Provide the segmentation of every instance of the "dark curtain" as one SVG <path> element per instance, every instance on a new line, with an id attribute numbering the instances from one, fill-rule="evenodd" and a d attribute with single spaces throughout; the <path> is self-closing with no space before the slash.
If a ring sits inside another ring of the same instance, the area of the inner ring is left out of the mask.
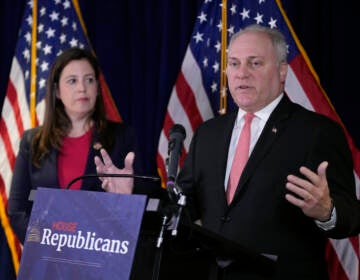
<path id="1" fill-rule="evenodd" d="M 144 170 L 150 173 L 156 173 L 156 164 L 155 159 L 159 134 L 161 130 L 166 108 L 174 81 L 181 66 L 182 61 L 199 7 L 202 1 L 164 0 L 142 0 L 138 1 L 80 1 L 85 23 L 89 32 L 89 36 L 99 60 L 113 96 L 116 101 L 120 113 L 124 121 L 131 124 L 136 130 L 138 138 L 142 140 L 141 149 L 146 158 Z"/>
<path id="2" fill-rule="evenodd" d="M 104 75 L 123 120 L 134 127 L 141 145 L 142 152 L 147 159 L 144 167 L 147 174 L 156 174 L 156 156 L 158 140 L 171 91 L 181 64 L 202 0 L 149 0 L 95 1 L 79 0 L 88 35 L 102 67 Z M 357 80 L 359 60 L 356 37 L 358 34 L 354 1 L 346 0 L 341 1 L 327 0 L 283 0 L 282 4 L 297 35 L 308 55 L 326 93 L 356 144 L 360 148 L 360 130 L 357 126 L 360 119 L 358 111 L 357 92 Z M 25 0 L 2 0 L 0 4 L 0 103 L 1 107 L 5 95 L 8 78 Z M 4 245 L 2 232 L 0 232 L 2 250 L 8 254 L 8 248 Z M 1 274 L 8 270 L 1 269 Z"/>

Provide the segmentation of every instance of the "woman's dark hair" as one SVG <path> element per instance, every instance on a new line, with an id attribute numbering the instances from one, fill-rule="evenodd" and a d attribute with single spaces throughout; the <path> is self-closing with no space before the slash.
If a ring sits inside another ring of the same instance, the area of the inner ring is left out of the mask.
<path id="1" fill-rule="evenodd" d="M 98 134 L 106 138 L 106 135 L 103 135 L 107 125 L 106 114 L 99 81 L 100 71 L 99 65 L 96 58 L 90 51 L 78 48 L 69 48 L 64 51 L 56 58 L 51 67 L 46 85 L 45 106 L 45 114 L 43 124 L 35 134 L 32 143 L 32 151 L 33 163 L 35 166 L 39 166 L 41 161 L 49 152 L 51 148 L 60 149 L 62 140 L 67 134 L 71 128 L 72 124 L 71 121 L 65 111 L 63 103 L 57 96 L 59 88 L 59 80 L 63 70 L 71 61 L 78 60 L 87 60 L 93 68 L 98 85 L 98 92 L 94 108 L 89 120 L 94 121 L 94 126 Z M 105 143 L 101 143 L 106 147 L 111 144 L 109 139 L 101 139 Z"/>

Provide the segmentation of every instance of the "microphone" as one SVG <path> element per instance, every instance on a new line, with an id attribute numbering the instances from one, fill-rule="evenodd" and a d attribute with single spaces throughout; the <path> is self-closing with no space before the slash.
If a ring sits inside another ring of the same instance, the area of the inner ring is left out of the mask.
<path id="1" fill-rule="evenodd" d="M 168 154 L 169 156 L 167 160 L 167 182 L 166 186 L 169 193 L 170 199 L 174 200 L 173 195 L 176 197 L 175 201 L 182 193 L 181 189 L 177 186 L 175 182 L 177 175 L 180 153 L 181 155 L 182 145 L 184 140 L 186 136 L 186 132 L 184 127 L 179 124 L 175 124 L 170 130 L 169 137 Z"/>
<path id="2" fill-rule="evenodd" d="M 97 174 L 87 174 L 80 176 L 76 177 L 68 183 L 65 189 L 69 189 L 73 183 L 74 183 L 79 180 L 88 178 L 109 177 L 114 177 L 129 178 L 148 179 L 155 181 L 157 181 L 161 179 L 158 177 L 148 176 L 132 174 L 119 174 L 107 173 L 109 174 L 103 173 L 99 173 Z"/>
<path id="3" fill-rule="evenodd" d="M 169 139 L 168 152 L 169 156 L 168 161 L 167 175 L 169 181 L 174 181 L 177 175 L 178 164 L 179 162 L 179 157 L 181 153 L 182 147 L 183 142 L 186 136 L 186 132 L 184 127 L 183 126 L 179 124 L 175 124 L 170 130 L 169 135 Z"/>
<path id="4" fill-rule="evenodd" d="M 186 198 L 181 189 L 176 183 L 176 180 L 179 162 L 179 157 L 181 153 L 183 142 L 186 136 L 186 132 L 184 127 L 179 124 L 175 124 L 170 130 L 169 136 L 169 140 L 168 153 L 169 154 L 167 170 L 167 188 L 169 196 L 172 201 L 176 201 L 177 205 L 177 208 L 171 220 L 171 224 L 168 228 L 172 230 L 172 235 L 175 236 L 177 235 L 177 230 L 180 219 L 182 213 L 182 209 L 186 204 Z"/>

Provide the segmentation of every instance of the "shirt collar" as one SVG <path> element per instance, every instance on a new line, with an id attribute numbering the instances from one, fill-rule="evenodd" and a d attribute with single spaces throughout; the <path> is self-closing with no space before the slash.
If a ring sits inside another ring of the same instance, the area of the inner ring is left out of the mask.
<path id="1" fill-rule="evenodd" d="M 256 112 L 254 112 L 255 116 L 266 122 L 272 112 L 278 104 L 282 98 L 284 94 L 285 93 L 282 93 L 270 103 L 266 106 L 260 110 Z M 247 112 L 240 108 L 239 107 L 235 126 L 241 125 L 240 124 L 240 122 L 244 116 Z"/>

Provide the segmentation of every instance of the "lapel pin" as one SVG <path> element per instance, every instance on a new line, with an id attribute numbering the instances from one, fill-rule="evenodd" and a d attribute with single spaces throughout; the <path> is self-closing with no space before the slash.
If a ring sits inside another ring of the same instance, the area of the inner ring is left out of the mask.
<path id="1" fill-rule="evenodd" d="M 272 131 L 275 135 L 277 133 L 277 129 L 278 128 L 274 127 L 273 126 Z"/>
<path id="2" fill-rule="evenodd" d="M 93 148 L 96 150 L 100 150 L 102 147 L 101 143 L 97 142 L 96 141 L 93 145 Z"/>

